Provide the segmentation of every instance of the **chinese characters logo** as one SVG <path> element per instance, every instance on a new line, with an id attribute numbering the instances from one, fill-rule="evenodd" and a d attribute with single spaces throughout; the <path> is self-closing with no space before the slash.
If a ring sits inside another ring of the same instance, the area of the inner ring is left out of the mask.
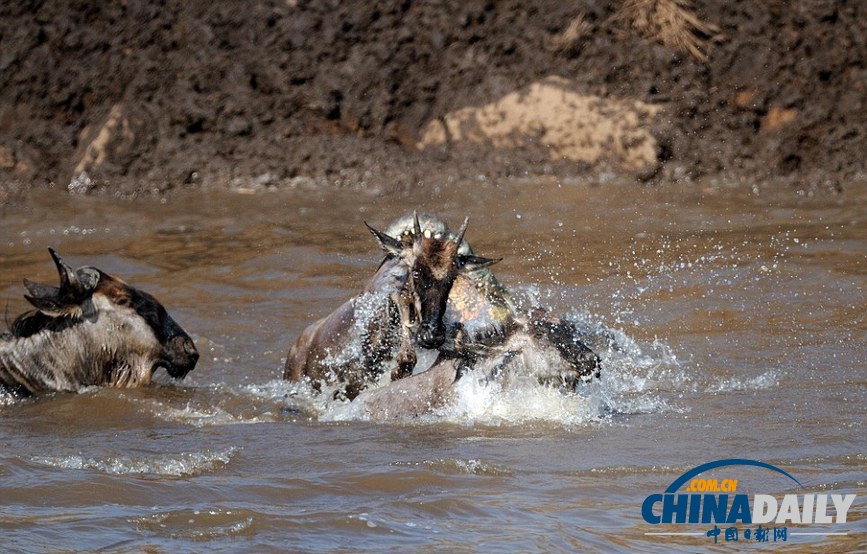
<path id="1" fill-rule="evenodd" d="M 652 525 L 691 524 L 706 526 L 705 531 L 653 531 L 645 534 L 663 536 L 691 535 L 711 537 L 714 543 L 723 540 L 730 542 L 741 541 L 761 543 L 774 542 L 787 542 L 789 538 L 804 535 L 847 535 L 846 531 L 802 530 L 804 524 L 846 524 L 848 512 L 856 498 L 855 494 L 818 493 L 786 494 L 780 498 L 766 494 L 750 495 L 738 492 L 739 481 L 735 479 L 710 479 L 697 477 L 703 473 L 725 467 L 748 466 L 764 469 L 781 475 L 801 488 L 805 488 L 797 479 L 782 469 L 763 462 L 745 459 L 728 459 L 706 463 L 689 470 L 673 482 L 661 493 L 655 493 L 646 497 L 642 505 L 642 516 L 645 522 Z M 790 530 L 791 525 L 800 526 Z"/>

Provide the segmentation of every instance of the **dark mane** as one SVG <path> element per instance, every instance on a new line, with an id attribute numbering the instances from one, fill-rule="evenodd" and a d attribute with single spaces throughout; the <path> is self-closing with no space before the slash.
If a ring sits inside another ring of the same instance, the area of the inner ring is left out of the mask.
<path id="1" fill-rule="evenodd" d="M 14 320 L 9 328 L 12 337 L 19 338 L 24 338 L 36 334 L 44 329 L 57 318 L 49 316 L 37 310 L 31 310 L 20 315 Z"/>

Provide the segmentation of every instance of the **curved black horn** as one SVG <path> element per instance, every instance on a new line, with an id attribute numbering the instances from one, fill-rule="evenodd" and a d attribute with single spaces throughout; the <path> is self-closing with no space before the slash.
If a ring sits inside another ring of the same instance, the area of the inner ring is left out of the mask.
<path id="1" fill-rule="evenodd" d="M 418 217 L 417 211 L 413 211 L 413 232 L 415 236 L 415 241 L 420 241 L 422 237 L 422 232 L 420 224 Z"/>
<path id="2" fill-rule="evenodd" d="M 55 299 L 59 297 L 60 289 L 54 286 L 37 283 L 25 278 L 23 281 L 26 289 L 31 297 L 45 299 Z"/>
<path id="3" fill-rule="evenodd" d="M 54 249 L 49 247 L 48 249 L 56 265 L 60 280 L 60 290 L 62 291 L 80 288 L 80 284 L 77 276 L 74 270 L 69 265 L 65 263 L 60 255 Z"/>
<path id="4" fill-rule="evenodd" d="M 100 272 L 94 268 L 82 268 L 76 271 L 71 268 L 53 248 L 48 249 L 55 263 L 60 279 L 60 288 L 37 283 L 24 279 L 24 284 L 28 293 L 25 297 L 31 304 L 44 313 L 52 317 L 56 316 L 73 314 L 89 318 L 95 313 L 95 309 L 90 299 L 90 295 L 99 282 Z"/>
<path id="5" fill-rule="evenodd" d="M 455 238 L 455 242 L 460 246 L 463 241 L 464 235 L 468 226 L 468 217 L 465 217 L 465 219 Z"/>
<path id="6" fill-rule="evenodd" d="M 390 254 L 399 255 L 403 247 L 401 241 L 390 236 L 374 228 L 366 222 L 364 222 L 365 225 L 377 240 L 384 251 Z"/>
<path id="7" fill-rule="evenodd" d="M 77 300 L 84 298 L 96 288 L 100 277 L 99 271 L 91 267 L 79 268 L 77 271 L 72 269 L 52 247 L 48 249 L 56 265 L 60 278 L 60 293 L 70 295 Z"/>

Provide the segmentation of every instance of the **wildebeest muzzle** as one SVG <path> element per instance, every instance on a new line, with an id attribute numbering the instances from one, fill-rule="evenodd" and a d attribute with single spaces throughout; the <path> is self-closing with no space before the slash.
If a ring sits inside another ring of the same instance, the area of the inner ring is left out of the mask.
<path id="1" fill-rule="evenodd" d="M 169 339 L 166 348 L 167 354 L 166 369 L 170 376 L 174 378 L 184 378 L 195 366 L 199 358 L 199 354 L 191 338 L 185 334 L 178 334 Z"/>
<path id="2" fill-rule="evenodd" d="M 445 341 L 445 329 L 444 325 L 424 323 L 419 328 L 416 339 L 418 343 L 422 348 L 431 349 L 439 348 Z"/>

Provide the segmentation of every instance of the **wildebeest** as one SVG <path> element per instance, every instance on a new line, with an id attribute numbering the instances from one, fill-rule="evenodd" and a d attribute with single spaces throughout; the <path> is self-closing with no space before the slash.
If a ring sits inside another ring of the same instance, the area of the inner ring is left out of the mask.
<path id="1" fill-rule="evenodd" d="M 441 357 L 461 359 L 460 366 L 481 369 L 488 380 L 504 381 L 524 375 L 534 377 L 542 383 L 556 385 L 572 390 L 578 381 L 599 375 L 599 358 L 585 345 L 583 333 L 574 324 L 538 307 L 523 309 L 516 306 L 509 291 L 497 280 L 488 266 L 458 275 L 450 291 L 444 325 L 448 328 L 447 339 L 439 347 Z M 443 236 L 451 236 L 446 223 L 433 214 L 422 214 L 425 228 Z M 403 216 L 386 229 L 386 234 L 399 237 L 411 234 L 408 216 Z M 458 251 L 471 256 L 472 250 L 464 239 Z"/>
<path id="2" fill-rule="evenodd" d="M 566 392 L 573 392 L 579 383 L 600 376 L 600 359 L 585 343 L 585 333 L 572 322 L 558 317 L 540 307 L 519 309 L 512 300 L 511 296 L 488 268 L 460 275 L 451 289 L 445 323 L 447 340 L 440 345 L 438 361 L 428 370 L 382 387 L 366 390 L 354 401 L 359 411 L 375 419 L 384 419 L 416 416 L 446 404 L 453 398 L 457 380 L 472 369 L 472 377 L 506 386 L 520 386 L 521 380 L 555 386 Z M 445 236 L 449 234 L 446 225 L 434 216 L 426 214 L 426 224 Z M 398 237 L 408 232 L 405 216 L 387 229 L 388 234 Z M 467 253 L 473 252 L 465 241 L 460 249 Z"/>
<path id="3" fill-rule="evenodd" d="M 23 314 L 14 320 L 8 333 L 0 334 L 0 390 L 23 396 L 52 391 L 76 391 L 88 386 L 99 385 L 127 388 L 148 385 L 156 368 L 163 367 L 172 377 L 182 378 L 195 367 L 199 355 L 192 340 L 153 296 L 93 267 L 83 267 L 73 271 L 53 249 L 49 249 L 60 277 L 60 288 L 25 280 L 26 298 L 36 309 Z"/>
<path id="4" fill-rule="evenodd" d="M 331 314 L 306 328 L 288 352 L 283 378 L 298 381 L 306 377 L 316 386 L 321 382 L 342 384 L 342 395 L 351 400 L 367 385 L 389 370 L 393 381 L 410 375 L 417 362 L 417 349 L 438 349 L 446 340 L 448 331 L 445 320 L 450 290 L 459 276 L 483 269 L 499 261 L 460 251 L 468 219 L 456 235 L 439 233 L 433 228 L 422 229 L 418 215 L 414 213 L 411 231 L 394 236 L 367 226 L 386 253 L 386 257 L 362 293 L 346 302 Z"/>

